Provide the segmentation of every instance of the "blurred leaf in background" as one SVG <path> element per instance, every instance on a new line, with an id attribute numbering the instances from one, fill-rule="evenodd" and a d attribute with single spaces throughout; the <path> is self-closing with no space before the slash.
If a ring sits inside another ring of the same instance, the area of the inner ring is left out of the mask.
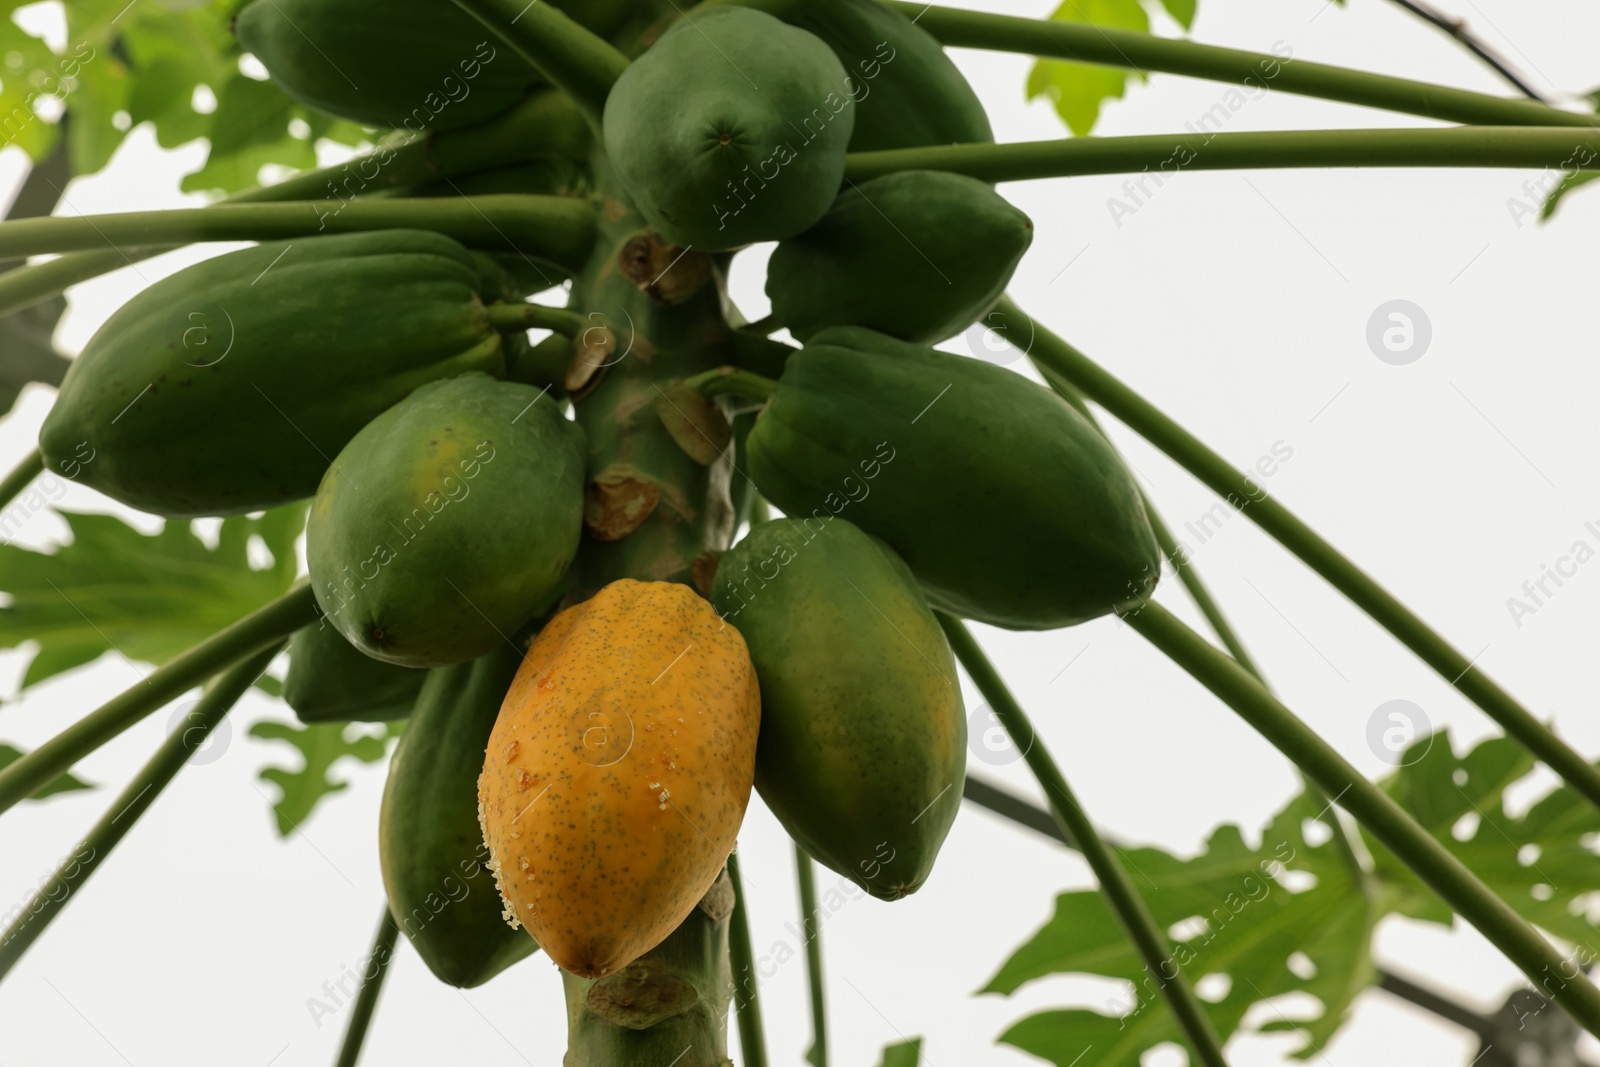
<path id="1" fill-rule="evenodd" d="M 373 734 L 369 724 L 330 723 L 307 726 L 285 721 L 265 720 L 252 725 L 250 735 L 258 738 L 286 742 L 299 750 L 303 765 L 297 771 L 270 765 L 261 771 L 260 778 L 279 787 L 280 797 L 272 803 L 279 835 L 287 836 L 306 820 L 321 800 L 348 788 L 348 780 L 332 778 L 331 771 L 340 760 L 348 756 L 366 764 L 380 761 L 387 755 L 390 743 L 404 728 L 404 722 L 389 723 L 382 734 Z"/>
<path id="2" fill-rule="evenodd" d="M 1031 68 L 1026 85 L 1027 99 L 1043 96 L 1049 99 L 1066 126 L 1077 136 L 1085 136 L 1093 131 L 1105 100 L 1123 98 L 1129 80 L 1147 80 L 1144 72 L 1133 69 L 1116 68 L 1042 58 Z M 1050 17 L 1054 21 L 1085 23 L 1114 29 L 1149 33 L 1149 14 L 1139 0 L 1066 0 Z M 1191 27 L 1196 13 L 1196 0 L 1161 0 L 1161 7 L 1186 30 Z"/>

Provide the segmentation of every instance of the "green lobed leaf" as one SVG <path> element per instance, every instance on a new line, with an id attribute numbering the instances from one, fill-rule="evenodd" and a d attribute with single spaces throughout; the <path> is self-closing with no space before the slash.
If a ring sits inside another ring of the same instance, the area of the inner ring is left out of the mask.
<path id="1" fill-rule="evenodd" d="M 1534 770 L 1534 760 L 1518 742 L 1503 736 L 1486 740 L 1461 757 L 1454 753 L 1447 730 L 1416 741 L 1402 756 L 1402 768 L 1382 782 L 1383 788 L 1417 817 L 1418 821 L 1519 914 L 1556 937 L 1575 942 L 1590 942 L 1595 934 L 1585 908 L 1600 887 L 1600 861 L 1593 842 L 1600 829 L 1600 813 L 1567 786 L 1556 788 L 1517 819 L 1505 813 L 1503 791 Z M 1389 910 L 1419 919 L 1448 924 L 1452 913 L 1388 849 L 1364 834 L 1377 874 L 1388 890 L 1384 898 Z"/>
<path id="2" fill-rule="evenodd" d="M 1128 80 L 1144 76 L 1133 70 L 1084 64 L 1052 59 L 1040 59 L 1031 69 L 1025 86 L 1028 99 L 1044 96 L 1049 99 L 1062 120 L 1075 135 L 1086 136 L 1094 129 L 1104 100 L 1124 97 Z M 1079 22 L 1139 32 L 1149 32 L 1148 16 L 1138 0 L 1066 0 L 1050 17 L 1054 21 Z"/>
<path id="3" fill-rule="evenodd" d="M 279 797 L 273 804 L 279 834 L 286 837 L 306 820 L 321 800 L 348 788 L 348 781 L 332 776 L 331 771 L 342 758 L 350 757 L 365 763 L 377 762 L 387 756 L 391 740 L 398 736 L 404 723 L 390 723 L 383 734 L 366 733 L 364 724 L 332 723 L 304 726 L 297 723 L 274 720 L 264 720 L 254 724 L 249 731 L 253 737 L 286 742 L 299 750 L 303 762 L 298 771 L 271 765 L 260 771 L 260 779 L 278 786 Z"/>
<path id="4" fill-rule="evenodd" d="M 1370 930 L 1377 914 L 1328 834 L 1332 814 L 1318 801 L 1302 793 L 1265 827 L 1260 846 L 1250 847 L 1236 826 L 1225 825 L 1214 831 L 1200 855 L 1186 860 L 1149 848 L 1118 850 L 1131 876 L 1159 924 L 1184 936 L 1173 936 L 1173 964 L 1195 981 L 1211 975 L 1225 976 L 1227 987 L 1204 1006 L 1220 1036 L 1226 1041 L 1253 1005 L 1295 992 L 1308 994 L 1322 1005 L 1315 1017 L 1271 1020 L 1263 1029 L 1297 1031 L 1304 1039 L 1299 1056 L 1321 1049 L 1339 1026 L 1354 996 L 1371 983 Z M 1147 971 L 1101 894 L 1091 889 L 1058 895 L 1054 917 L 1002 965 L 983 991 L 1008 994 L 1030 981 L 1056 973 L 1085 973 L 1120 979 L 1130 984 L 1133 1002 L 1110 1002 L 1105 1012 L 1083 1009 L 1046 1012 L 1023 1019 L 1001 1035 L 1001 1040 L 1063 1067 L 1137 1063 L 1144 1052 L 1164 1042 L 1182 1042 L 1182 1035 L 1162 1000 L 1157 976 Z M 1317 845 L 1306 840 L 1307 826 L 1322 823 Z"/>
<path id="5" fill-rule="evenodd" d="M 133 661 L 159 664 L 285 592 L 299 568 L 294 545 L 304 525 L 305 505 L 297 503 L 252 517 L 232 516 L 221 523 L 216 548 L 207 548 L 187 522 L 170 521 L 156 534 L 144 534 L 114 516 L 59 512 L 70 528 L 72 541 L 51 553 L 0 543 L 0 589 L 11 602 L 0 609 L 0 649 L 35 641 L 39 646 L 23 678 L 23 688 L 115 650 Z M 46 474 L 0 514 L 0 533 L 7 537 L 46 508 L 61 482 Z M 251 567 L 247 545 L 256 537 L 272 558 L 263 570 Z"/>
<path id="6" fill-rule="evenodd" d="M 96 788 L 92 784 L 84 782 L 68 772 L 63 772 L 54 779 L 31 793 L 27 799 L 37 800 L 63 792 L 82 790 Z M 22 750 L 0 741 L 0 770 L 4 768 L 25 754 Z"/>
<path id="7" fill-rule="evenodd" d="M 886 1046 L 883 1051 L 880 1067 L 917 1067 L 921 1062 L 921 1051 L 922 1037 L 918 1037 Z"/>

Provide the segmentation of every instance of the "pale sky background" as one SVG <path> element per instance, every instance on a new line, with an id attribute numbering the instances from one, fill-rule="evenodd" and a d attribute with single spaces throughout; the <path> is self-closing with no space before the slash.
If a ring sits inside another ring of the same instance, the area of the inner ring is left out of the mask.
<path id="1" fill-rule="evenodd" d="M 1600 753 L 1600 659 L 1593 654 L 1600 563 L 1584 567 L 1538 613 L 1515 624 L 1506 601 L 1578 540 L 1600 543 L 1583 525 L 1600 518 L 1594 459 L 1593 235 L 1600 224 L 1600 190 L 1574 195 L 1553 226 L 1518 225 L 1508 209 L 1530 172 L 1424 171 L 1186 173 L 1116 226 L 1107 207 L 1121 176 L 1002 186 L 1035 221 L 1037 236 L 1012 289 L 1018 299 L 1244 469 L 1277 446 L 1293 450 L 1266 486 L 1588 754 Z M 351 785 L 286 842 L 278 839 L 256 770 L 288 749 L 244 736 L 250 721 L 286 712 L 255 693 L 232 715 L 232 740 L 216 761 L 187 768 L 0 989 L 0 1064 L 313 1066 L 332 1062 L 346 1016 L 313 1023 L 306 1001 L 365 953 L 382 903 L 375 831 L 383 768 L 340 766 Z M 1055 892 L 1092 884 L 1084 863 L 1064 850 L 972 807 L 962 811 L 928 886 L 895 905 L 860 899 L 827 919 L 823 929 L 835 1064 L 874 1067 L 883 1044 L 920 1033 L 930 1066 L 1040 1062 L 992 1041 L 1013 1021 L 1051 1006 L 1106 1004 L 1112 984 L 1055 976 L 1007 997 L 974 995 L 1011 951 L 1050 916 Z M 1298 788 L 1291 766 L 1209 695 L 1116 621 L 1049 634 L 980 633 L 1094 818 L 1114 837 L 1192 854 L 1217 822 L 1238 821 L 1249 836 Z M 1214 498 L 1171 463 L 1118 427 L 1112 432 L 1288 704 L 1366 773 L 1387 769 L 1365 740 L 1369 717 L 1386 700 L 1409 699 L 1461 746 L 1494 733 L 1488 720 L 1309 571 L 1237 516 L 1201 546 L 1181 529 L 1210 510 Z M 464 994 L 437 983 L 410 949 L 402 949 L 382 996 L 364 1063 L 557 1063 L 566 1033 L 558 971 L 541 955 Z M 1316 0 L 1202 0 L 1194 36 L 1203 41 L 1377 70 L 1499 93 L 1502 84 L 1443 36 L 1381 0 L 1354 0 L 1347 11 Z M 80 773 L 106 787 L 20 808 L 0 820 L 0 907 L 20 903 L 158 744 L 170 714 L 162 711 L 84 761 Z M 1447 0 L 1541 88 L 1584 93 L 1600 80 L 1600 10 L 1587 3 Z M 1389 918 L 1377 933 L 1379 961 L 1492 1010 L 1521 977 L 1476 934 Z M 1373 990 L 1318 1065 L 1467 1063 L 1475 1046 L 1464 1033 Z M 178 206 L 177 178 L 201 162 L 199 145 L 163 153 L 138 129 L 104 173 L 72 184 L 62 214 Z M 788 841 L 757 800 L 740 835 L 758 954 L 799 947 L 786 926 L 799 914 Z M 140 676 L 129 663 L 110 657 L 0 707 L 0 737 L 29 749 Z M 1026 58 L 956 52 L 1005 141 L 1062 135 L 1047 105 L 1022 101 Z M 1222 100 L 1225 86 L 1159 75 L 1106 110 L 1101 134 L 1178 130 Z M 76 288 L 58 340 L 75 352 L 114 308 L 144 284 L 223 246 L 166 256 Z M 1229 130 L 1420 125 L 1421 120 L 1274 95 L 1233 114 Z M 809 1039 L 803 962 L 797 956 L 763 987 L 772 1063 L 796 1064 Z M 1419 305 L 1432 324 L 1430 349 L 1405 367 L 1379 361 L 1364 339 L 1373 310 L 1396 298 Z M 34 387 L 0 428 L 0 457 L 7 468 L 30 447 L 53 393 Z M 1228 1049 L 1236 1067 L 1280 1064 L 1291 1037 L 1238 1037 Z M 740 256 L 733 294 L 751 318 L 765 313 L 759 250 Z M 974 6 L 1032 17 L 1049 12 L 1041 0 L 982 0 Z M 26 653 L 0 653 L 0 693 L 15 694 Z M 1022 763 L 979 772 L 1037 796 Z M 36 517 L 21 537 L 34 545 L 60 539 L 61 523 Z M 71 488 L 66 507 L 117 510 L 87 489 Z M 22 167 L 13 150 L 0 156 L 0 181 L 13 184 Z M 1193 618 L 1176 580 L 1167 580 L 1161 599 Z M 1550 785 L 1544 774 L 1515 790 L 1524 805 Z M 1147 1067 L 1182 1063 L 1181 1052 L 1164 1050 Z"/>

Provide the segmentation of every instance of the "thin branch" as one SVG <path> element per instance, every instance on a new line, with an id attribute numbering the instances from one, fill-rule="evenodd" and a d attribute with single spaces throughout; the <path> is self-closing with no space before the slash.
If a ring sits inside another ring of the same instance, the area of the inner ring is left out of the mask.
<path id="1" fill-rule="evenodd" d="M 1465 19 L 1447 15 L 1426 4 L 1409 0 L 1390 0 L 1396 5 L 1442 30 L 1492 69 L 1507 82 L 1529 99 L 1548 105 L 1553 103 L 1530 86 L 1510 67 L 1509 63 L 1479 39 L 1468 27 Z"/>
<path id="2" fill-rule="evenodd" d="M 0 482 L 0 508 L 7 506 L 44 470 L 42 455 L 39 449 L 35 448 L 22 459 Z"/>
<path id="3" fill-rule="evenodd" d="M 309 584 L 301 584 L 156 668 L 145 678 L 0 771 L 0 814 L 84 757 L 198 683 L 282 639 L 314 619 L 314 598 Z"/>
<path id="4" fill-rule="evenodd" d="M 1379 787 L 1367 779 L 1227 655 L 1208 643 L 1160 604 L 1149 602 L 1121 615 L 1128 625 L 1190 674 L 1317 783 L 1455 911 L 1477 929 L 1539 988 L 1545 988 L 1587 1031 L 1600 1037 L 1600 991 L 1561 953 Z"/>
<path id="5" fill-rule="evenodd" d="M 846 157 L 846 179 L 855 183 L 903 170 L 942 170 L 996 182 L 1149 171 L 1162 176 L 1209 170 L 1378 167 L 1434 168 L 1481 167 L 1551 170 L 1566 173 L 1600 169 L 1600 129 L 1474 126 L 1436 129 L 1391 129 L 1313 130 L 1213 133 L 1198 131 L 1122 137 L 1087 137 L 1001 144 L 959 144 L 852 153 Z"/>
<path id="6" fill-rule="evenodd" d="M 1035 731 L 1026 714 L 964 624 L 949 615 L 936 614 L 956 656 L 1006 730 L 1046 794 L 1052 812 L 1063 834 L 1073 839 L 1094 872 L 1101 891 L 1166 1000 L 1195 1057 L 1211 1067 L 1226 1067 L 1218 1034 L 1176 960 L 1166 936 L 1130 880 L 1117 856 L 1101 837 L 1081 807 L 1052 756 Z"/>
<path id="7" fill-rule="evenodd" d="M 1399 640 L 1551 768 L 1588 801 L 1600 809 L 1600 772 L 1401 602 L 1270 495 L 1140 395 L 1026 314 L 1006 297 L 995 306 L 1002 314 L 1033 323 L 1034 339 L 1031 356 L 1055 370 L 1094 402 L 1156 446 L 1308 565 Z"/>
<path id="8" fill-rule="evenodd" d="M 735 894 L 735 903 L 728 930 L 729 953 L 735 981 L 735 1008 L 744 1067 L 768 1067 L 760 998 L 758 977 L 755 967 L 748 915 L 748 902 L 740 874 L 737 851 L 728 856 L 727 871 Z"/>
<path id="9" fill-rule="evenodd" d="M 794 846 L 803 928 L 805 932 L 809 995 L 813 1040 L 805 1059 L 814 1067 L 828 1067 L 826 1011 L 822 963 L 820 919 L 818 912 L 815 883 L 815 863 L 797 842 Z"/>
<path id="10" fill-rule="evenodd" d="M 887 5 L 901 10 L 946 45 L 1025 54 L 1097 65 L 1168 73 L 1329 100 L 1466 124 L 1595 126 L 1600 123 L 1596 115 L 1567 112 L 1532 101 L 1507 98 L 1297 59 L 1291 53 L 1257 53 L 1084 23 L 1022 18 L 893 0 Z"/>
<path id="11" fill-rule="evenodd" d="M 518 53 L 521 57 L 597 119 L 602 111 L 611 87 L 629 64 L 627 56 L 549 3 L 526 3 L 522 0 L 454 0 L 458 7 L 466 11 Z"/>
<path id="12" fill-rule="evenodd" d="M 367 958 L 362 984 L 353 1008 L 335 1067 L 356 1067 L 398 939 L 398 927 L 386 903 L 384 907 L 371 952 Z"/>
<path id="13" fill-rule="evenodd" d="M 283 647 L 281 641 L 244 660 L 214 679 L 186 718 L 183 729 L 173 731 L 77 846 L 59 865 L 0 938 L 0 981 L 5 977 L 70 900 L 74 898 L 188 760 Z"/>

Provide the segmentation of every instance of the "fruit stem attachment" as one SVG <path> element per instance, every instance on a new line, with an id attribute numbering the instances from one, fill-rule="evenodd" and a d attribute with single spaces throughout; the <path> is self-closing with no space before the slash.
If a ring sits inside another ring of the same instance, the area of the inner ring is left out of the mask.
<path id="1" fill-rule="evenodd" d="M 1379 787 L 1368 780 L 1231 658 L 1215 648 L 1159 604 L 1148 602 L 1121 614 L 1125 622 L 1212 692 L 1325 790 L 1442 899 L 1483 934 L 1539 987 L 1550 993 L 1589 1033 L 1600 1035 L 1600 991 L 1585 977 L 1583 965 L 1560 953 Z"/>
<path id="2" fill-rule="evenodd" d="M 509 250 L 575 270 L 587 259 L 594 239 L 594 211 L 587 203 L 573 198 L 529 195 L 496 195 L 470 198 L 387 198 L 349 201 L 336 207 L 323 200 L 257 204 L 226 204 L 211 207 L 118 213 L 94 216 L 57 216 L 0 221 L 0 256 L 23 256 L 115 246 L 167 245 L 200 241 L 269 240 L 399 228 L 432 230 L 476 248 Z"/>
<path id="3" fill-rule="evenodd" d="M 945 45 L 1015 53 L 1097 65 L 1174 74 L 1335 101 L 1459 123 L 1485 125 L 1600 126 L 1600 116 L 1559 110 L 1531 100 L 1511 99 L 1380 74 L 1294 59 L 1291 55 L 1257 53 L 1078 22 L 1032 19 L 891 0 L 886 5 L 901 10 Z"/>
<path id="4" fill-rule="evenodd" d="M 499 303 L 486 306 L 490 323 L 496 330 L 504 332 L 545 329 L 571 337 L 576 337 L 584 331 L 589 324 L 588 317 L 579 312 L 529 303 Z"/>
<path id="5" fill-rule="evenodd" d="M 1137 393 L 1004 297 L 995 305 L 1001 314 L 1034 324 L 1032 358 L 1058 373 L 1091 400 L 1157 447 L 1304 562 L 1377 622 L 1546 764 L 1592 804 L 1600 809 L 1600 772 L 1408 608 L 1260 487 Z"/>
<path id="6" fill-rule="evenodd" d="M 0 814 L 87 755 L 201 681 L 286 638 L 290 633 L 314 620 L 314 599 L 310 584 L 300 583 L 269 603 L 212 635 L 154 670 L 138 684 L 126 690 L 0 771 Z"/>
<path id="7" fill-rule="evenodd" d="M 243 191 L 225 198 L 224 203 L 268 202 L 301 199 L 347 200 L 354 196 L 507 164 L 546 153 L 582 154 L 573 126 L 587 139 L 589 132 L 566 98 L 553 91 L 534 95 L 501 116 L 476 126 L 416 136 L 400 144 L 386 144 L 343 163 L 297 174 L 279 183 Z M 167 248 L 146 247 L 77 253 L 0 273 L 0 316 L 53 297 L 71 286 L 163 252 Z"/>
<path id="8" fill-rule="evenodd" d="M 361 986 L 345 1033 L 335 1067 L 355 1067 L 359 1057 L 398 938 L 398 927 L 388 907 L 385 903 L 371 952 L 367 958 Z"/>
<path id="9" fill-rule="evenodd" d="M 522 0 L 454 0 L 458 7 L 470 14 L 596 119 L 600 116 L 611 87 L 629 64 L 629 59 L 608 42 L 583 27 L 550 3 L 526 3 Z"/>
<path id="10" fill-rule="evenodd" d="M 44 470 L 42 455 L 36 447 L 16 465 L 0 482 L 0 508 L 7 506 Z"/>
<path id="11" fill-rule="evenodd" d="M 1571 172 L 1600 169 L 1600 129 L 1482 126 L 1433 129 L 1302 130 L 1218 133 L 1175 133 L 1122 137 L 1086 137 L 1003 144 L 958 144 L 855 153 L 846 156 L 846 181 L 859 182 L 903 170 L 941 170 L 995 182 L 1150 171 L 1165 175 L 1187 171 L 1298 168 L 1400 167 L 1420 168 L 1469 167 L 1519 168 Z"/>
<path id="12" fill-rule="evenodd" d="M 72 898 L 77 893 L 169 783 L 192 754 L 202 746 L 217 725 L 284 646 L 281 640 L 230 668 L 213 679 L 186 718 L 184 729 L 171 731 L 155 753 L 99 819 L 71 855 L 65 857 L 32 898 L 23 906 L 16 920 L 0 934 L 0 982 Z"/>
<path id="13" fill-rule="evenodd" d="M 809 855 L 797 842 L 794 846 L 803 929 L 805 933 L 809 996 L 813 1037 L 812 1046 L 804 1058 L 813 1067 L 828 1067 L 826 1012 L 819 922 L 815 882 L 815 864 Z"/>
<path id="14" fill-rule="evenodd" d="M 779 383 L 772 379 L 738 368 L 724 365 L 682 380 L 684 385 L 709 398 L 721 395 L 736 395 L 755 400 L 766 401 L 774 395 Z"/>
<path id="15" fill-rule="evenodd" d="M 1177 962 L 1167 938 L 1121 864 L 1082 809 L 1059 768 L 1023 710 L 967 628 L 960 621 L 940 612 L 935 613 L 957 658 L 996 715 L 1042 787 L 1059 827 L 1077 846 L 1093 870 L 1103 895 L 1118 917 L 1184 1033 L 1196 1058 L 1210 1067 L 1226 1067 L 1218 1034 Z"/>
<path id="16" fill-rule="evenodd" d="M 748 917 L 748 900 L 742 884 L 737 850 L 728 856 L 727 871 L 734 892 L 734 905 L 729 924 L 729 952 L 735 983 L 734 1007 L 739 1031 L 743 1067 L 768 1067 L 760 998 Z"/>

